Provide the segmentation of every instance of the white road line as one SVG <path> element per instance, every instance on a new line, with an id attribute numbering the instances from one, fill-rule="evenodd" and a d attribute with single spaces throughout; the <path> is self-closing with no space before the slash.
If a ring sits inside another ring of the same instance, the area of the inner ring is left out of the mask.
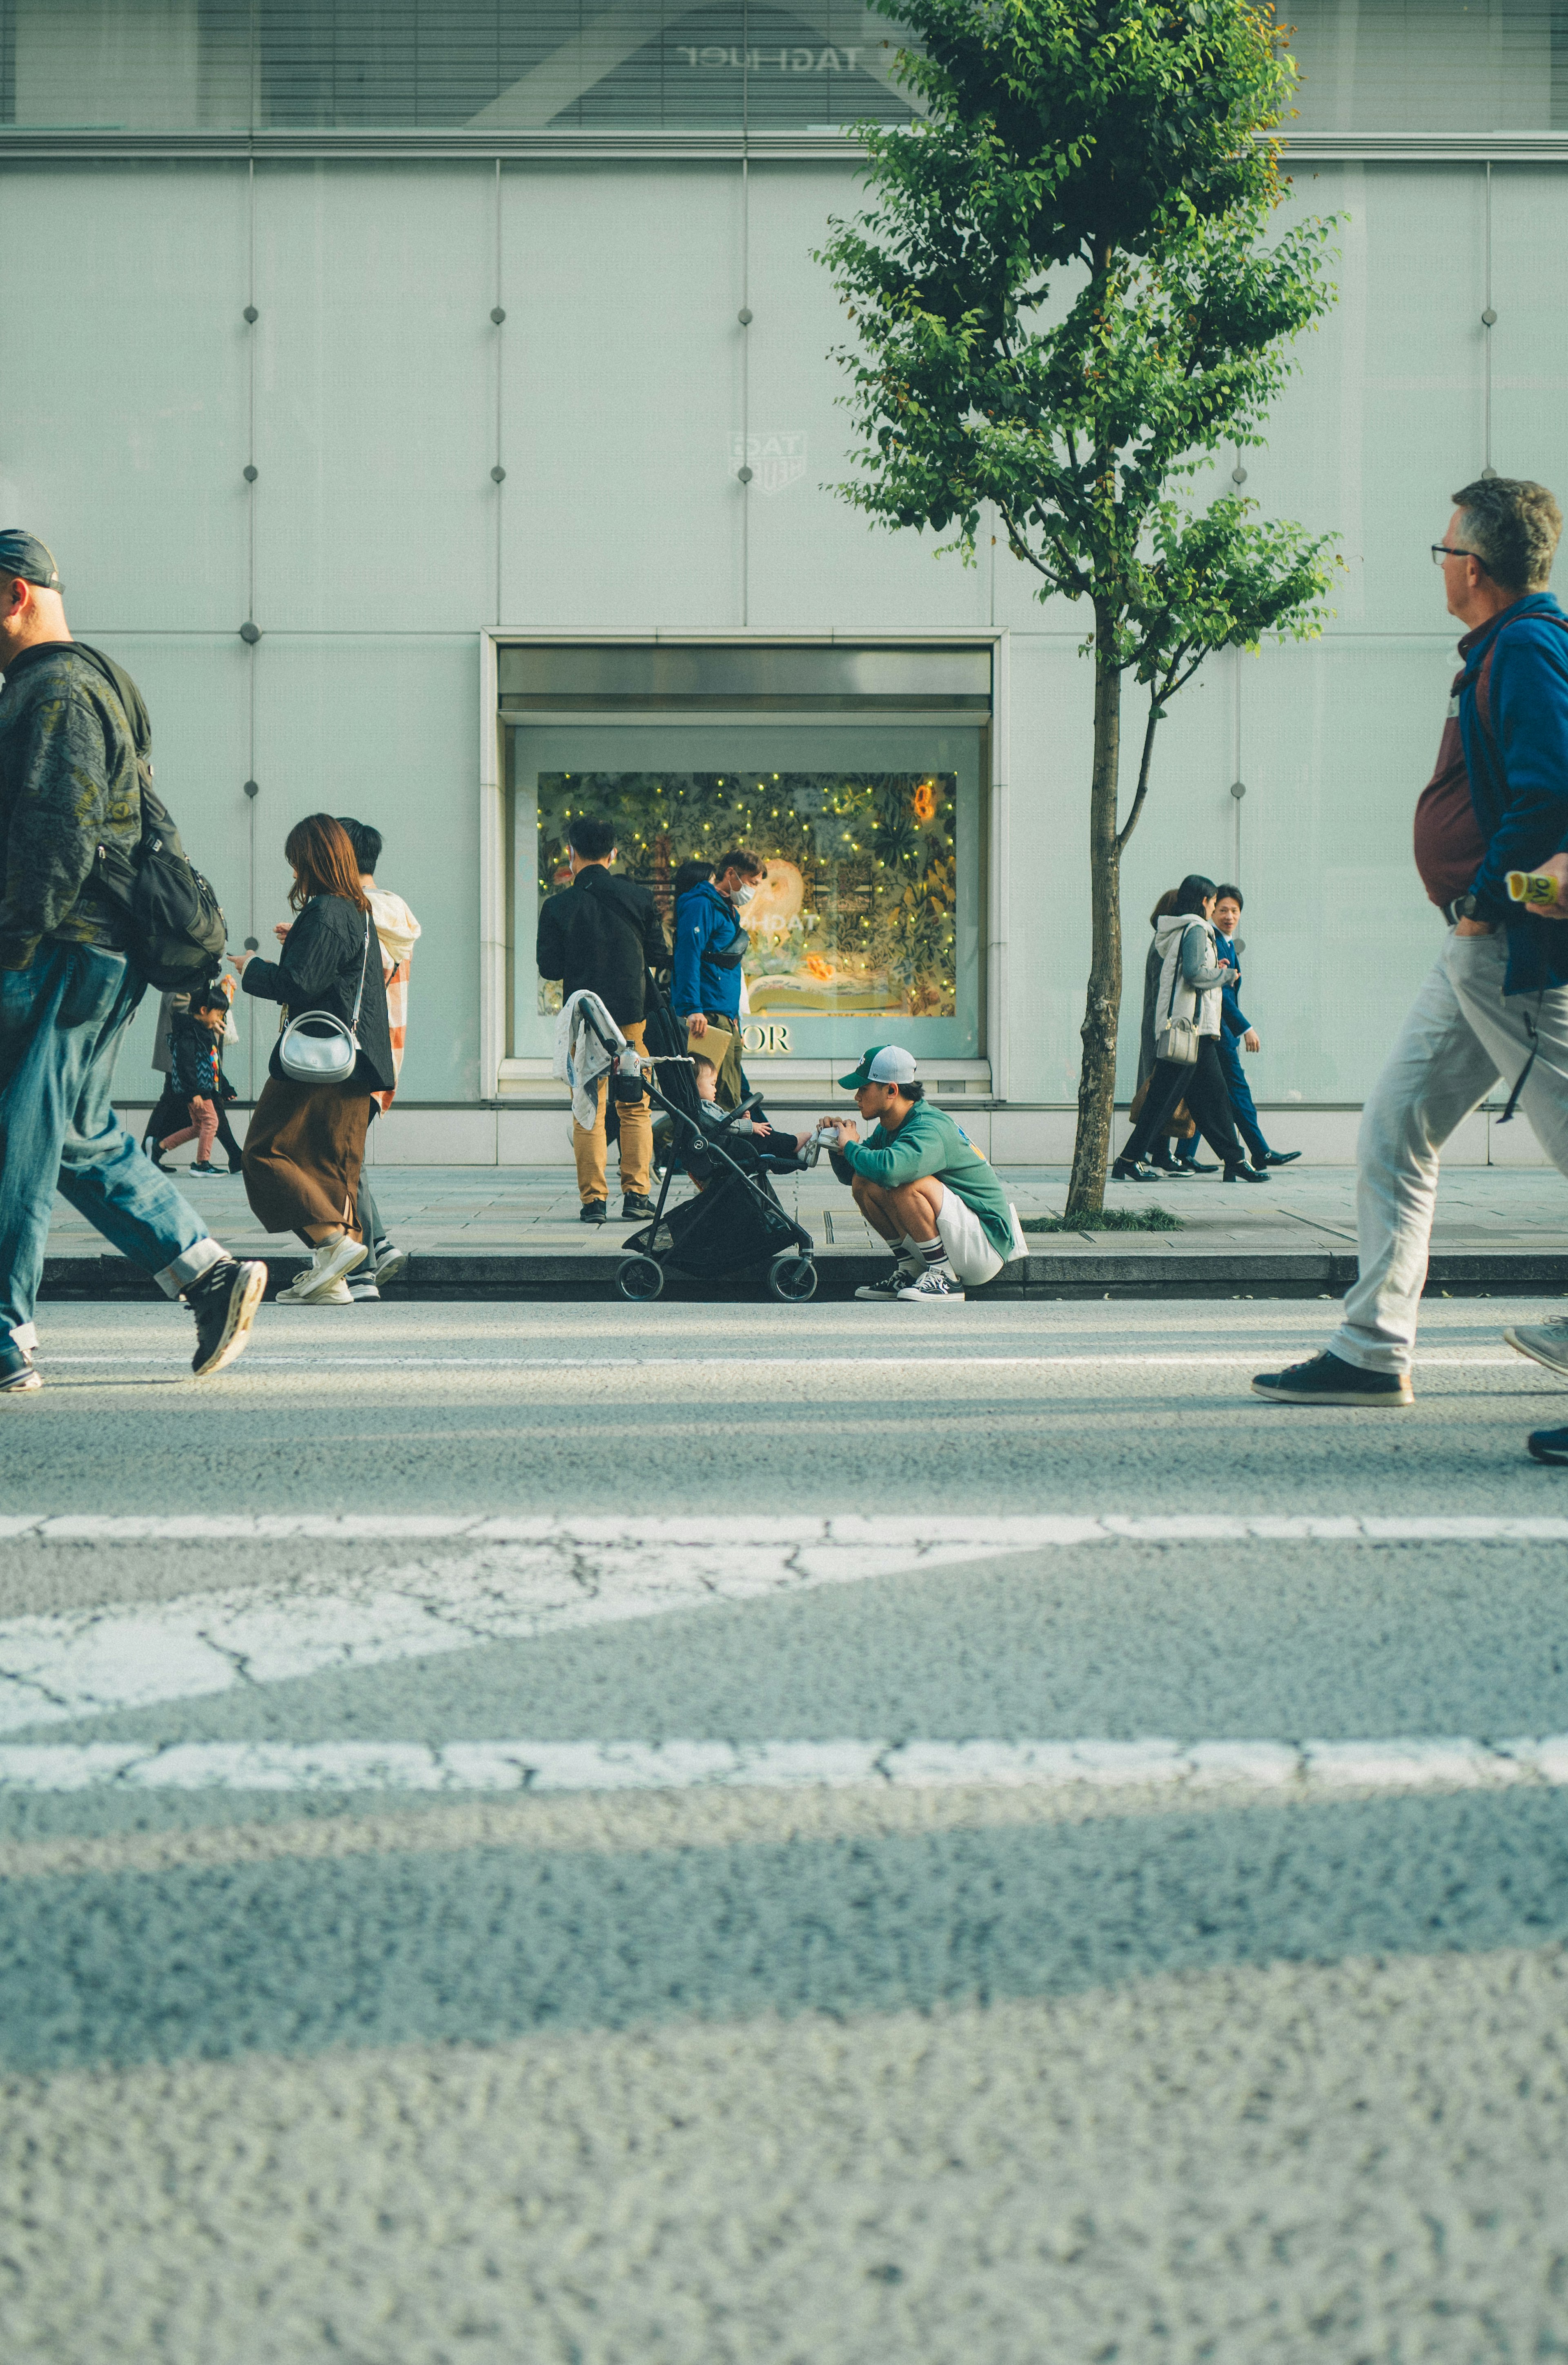
<path id="1" fill-rule="evenodd" d="M 1214 1541 L 1568 1542 L 1568 1517 L 1328 1513 L 1186 1514 L 812 1515 L 624 1515 L 283 1512 L 230 1514 L 38 1513 L 0 1514 L 0 1541 L 35 1540 L 48 1544 L 245 1541 L 310 1539 L 351 1545 L 389 1541 L 641 1548 L 687 1544 L 893 1545 L 921 1549 L 932 1544 L 971 1545 L 976 1552 L 1113 1540 L 1170 1542 Z"/>
<path id="2" fill-rule="evenodd" d="M 0 1540 L 48 1546 L 270 1544 L 302 1541 L 343 1551 L 374 1543 L 464 1548 L 334 1569 L 317 1552 L 308 1570 L 273 1566 L 263 1552 L 253 1582 L 151 1603 L 133 1602 L 0 1620 L 0 1732 L 229 1691 L 683 1611 L 770 1599 L 1045 1548 L 1261 1542 L 1333 1545 L 1462 1543 L 1513 1547 L 1568 1544 L 1568 1519 L 1202 1514 L 942 1518 L 490 1518 L 232 1514 L 177 1516 L 93 1515 L 0 1519 Z"/>
<path id="3" fill-rule="evenodd" d="M 0 1747 L 0 1790 L 56 1793 L 118 1788 L 265 1792 L 561 1793 L 879 1788 L 908 1790 L 997 1789 L 1050 1792 L 1160 1790 L 1247 1798 L 1568 1786 L 1568 1735 L 1491 1742 L 1458 1737 L 1314 1741 L 1138 1739 L 765 1742 L 465 1742 L 439 1747 L 409 1743 L 99 1744 Z"/>
<path id="4" fill-rule="evenodd" d="M 624 1355 L 573 1357 L 294 1354 L 252 1350 L 244 1360 L 243 1370 L 305 1367 L 330 1370 L 492 1370 L 496 1371 L 735 1370 L 816 1373 L 823 1368 L 857 1370 L 913 1365 L 944 1369 L 1053 1369 L 1115 1367 L 1169 1369 L 1250 1366 L 1267 1359 L 1272 1350 L 1265 1343 L 1226 1354 L 915 1355 L 895 1347 L 879 1355 L 816 1354 L 810 1358 L 739 1355 Z M 112 1349 L 97 1353 L 40 1353 L 40 1370 L 59 1366 L 129 1367 L 188 1371 L 188 1357 Z M 1488 1354 L 1441 1351 L 1416 1357 L 1417 1369 L 1439 1370 L 1451 1367 L 1526 1368 L 1527 1360 L 1514 1353 Z"/>

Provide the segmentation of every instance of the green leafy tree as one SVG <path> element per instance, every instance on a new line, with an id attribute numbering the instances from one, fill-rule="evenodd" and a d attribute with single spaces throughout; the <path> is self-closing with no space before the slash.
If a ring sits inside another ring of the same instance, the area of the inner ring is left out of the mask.
<path id="1" fill-rule="evenodd" d="M 1219 453 L 1260 443 L 1267 406 L 1289 372 L 1288 344 L 1333 301 L 1321 272 L 1330 224 L 1306 221 L 1263 243 L 1282 189 L 1275 132 L 1289 105 L 1294 72 L 1270 11 L 1238 0 L 871 0 L 920 36 L 924 53 L 901 52 L 900 71 L 923 113 L 908 129 L 863 125 L 870 208 L 853 223 L 834 219 L 823 252 L 859 339 L 837 356 L 851 371 L 859 476 L 838 489 L 882 525 L 950 531 L 969 561 L 989 507 L 1008 549 L 1039 576 L 1038 597 L 1087 601 L 1092 609 L 1093 748 L 1089 799 L 1092 927 L 1070 1212 L 1100 1208 L 1110 1147 L 1122 967 L 1118 866 L 1148 794 L 1156 733 L 1171 700 L 1214 650 L 1317 633 L 1331 574 L 1330 539 L 1260 517 L 1240 494 L 1210 495 Z M 1122 701 L 1128 676 L 1148 697 L 1131 801 L 1122 817 Z"/>

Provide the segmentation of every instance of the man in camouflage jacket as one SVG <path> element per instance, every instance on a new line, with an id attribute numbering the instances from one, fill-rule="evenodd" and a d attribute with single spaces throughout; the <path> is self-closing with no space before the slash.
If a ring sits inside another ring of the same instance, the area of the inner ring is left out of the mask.
<path id="1" fill-rule="evenodd" d="M 144 708 L 128 677 L 70 637 L 53 555 L 22 529 L 0 532 L 0 1397 L 18 1396 L 39 1386 L 33 1316 L 56 1189 L 116 1247 L 151 1272 L 169 1297 L 184 1296 L 197 1322 L 196 1375 L 219 1371 L 241 1351 L 268 1276 L 264 1263 L 231 1260 L 162 1172 L 143 1157 L 116 1115 L 110 1095 L 116 1054 L 142 992 L 119 915 L 99 891 L 94 875 L 98 846 L 117 843 L 129 857 L 140 843 L 141 795 L 139 758 L 151 739 Z"/>
<path id="2" fill-rule="evenodd" d="M 92 877 L 98 846 L 114 845 L 129 857 L 138 845 L 140 826 L 140 779 L 133 726 L 104 670 L 73 641 L 35 643 L 10 658 L 0 704 L 0 841 L 5 846 L 4 887 L 0 896 L 0 970 L 29 968 L 41 941 L 86 943 L 117 952 L 125 950 L 124 930 L 114 906 L 97 891 Z"/>

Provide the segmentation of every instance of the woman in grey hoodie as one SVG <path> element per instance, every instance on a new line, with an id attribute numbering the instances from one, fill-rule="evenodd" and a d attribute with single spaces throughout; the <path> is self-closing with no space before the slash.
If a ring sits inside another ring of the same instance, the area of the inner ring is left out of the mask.
<path id="1" fill-rule="evenodd" d="M 1237 1132 L 1218 1054 L 1221 990 L 1231 970 L 1217 958 L 1212 923 L 1216 891 L 1214 881 L 1194 873 L 1183 880 L 1171 912 L 1158 920 L 1155 941 L 1161 966 L 1153 1018 L 1156 1031 L 1174 1018 L 1197 1021 L 1200 1051 L 1195 1064 L 1156 1059 L 1139 1120 L 1112 1171 L 1115 1180 L 1154 1180 L 1158 1171 L 1145 1162 L 1150 1145 L 1163 1135 L 1170 1113 L 1182 1097 L 1205 1140 L 1223 1161 L 1225 1182 L 1264 1180 L 1267 1171 L 1250 1168 Z"/>

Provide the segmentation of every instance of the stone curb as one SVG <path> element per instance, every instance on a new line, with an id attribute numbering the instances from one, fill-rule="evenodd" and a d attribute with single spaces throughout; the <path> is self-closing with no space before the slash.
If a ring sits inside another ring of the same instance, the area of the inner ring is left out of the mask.
<path id="1" fill-rule="evenodd" d="M 1164 1250 L 1155 1238 L 1136 1251 L 1084 1248 L 1034 1254 L 1009 1266 L 991 1283 L 967 1294 L 975 1301 L 1027 1298 L 1197 1299 L 1221 1293 L 1277 1297 L 1341 1297 L 1356 1276 L 1357 1260 L 1350 1252 Z M 613 1254 L 594 1251 L 416 1251 L 391 1298 L 432 1301 L 554 1300 L 616 1303 Z M 1435 1253 L 1428 1263 L 1427 1290 L 1458 1295 L 1568 1293 L 1568 1252 L 1476 1250 Z M 100 1302 L 153 1300 L 162 1295 L 150 1277 L 122 1256 L 50 1256 L 44 1264 L 42 1299 Z M 840 1302 L 887 1269 L 883 1257 L 831 1248 L 818 1253 L 818 1302 Z M 720 1283 L 700 1283 L 671 1275 L 662 1302 L 755 1300 L 767 1297 L 766 1269 L 760 1266 Z M 301 1256 L 267 1254 L 270 1296 L 295 1279 L 306 1262 Z"/>

